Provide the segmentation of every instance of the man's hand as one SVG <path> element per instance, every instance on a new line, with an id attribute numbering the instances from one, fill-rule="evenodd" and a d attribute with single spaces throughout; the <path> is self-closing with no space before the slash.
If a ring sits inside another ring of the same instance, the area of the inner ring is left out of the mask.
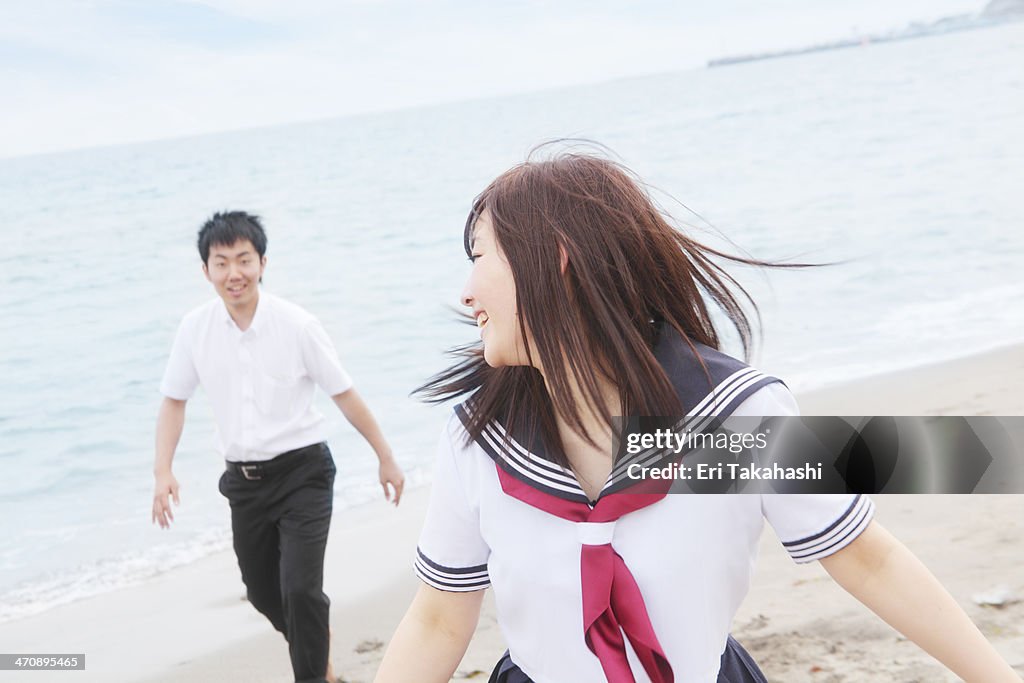
<path id="1" fill-rule="evenodd" d="M 159 524 L 161 528 L 168 529 L 174 518 L 170 501 L 172 497 L 175 505 L 179 505 L 179 483 L 170 471 L 156 475 L 152 512 L 152 522 Z"/>
<path id="2" fill-rule="evenodd" d="M 379 469 L 379 479 L 383 489 L 386 500 L 397 506 L 400 500 L 405 482 L 405 478 L 401 469 L 392 457 L 381 458 Z M 391 488 L 389 491 L 389 484 Z"/>

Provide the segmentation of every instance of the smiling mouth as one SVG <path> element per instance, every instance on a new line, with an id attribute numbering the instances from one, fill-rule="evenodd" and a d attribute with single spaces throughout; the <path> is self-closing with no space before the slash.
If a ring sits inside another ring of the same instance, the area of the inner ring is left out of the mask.
<path id="1" fill-rule="evenodd" d="M 247 285 L 244 284 L 232 287 L 230 285 L 227 289 L 228 292 L 232 294 L 238 294 L 246 289 Z"/>
<path id="2" fill-rule="evenodd" d="M 477 327 L 481 329 L 488 323 L 489 319 L 488 315 L 484 312 L 480 312 L 476 317 L 476 321 Z"/>

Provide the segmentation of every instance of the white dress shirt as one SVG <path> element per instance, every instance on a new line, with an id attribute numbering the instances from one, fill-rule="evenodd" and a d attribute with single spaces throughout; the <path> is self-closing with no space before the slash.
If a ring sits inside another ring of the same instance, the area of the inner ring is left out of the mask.
<path id="1" fill-rule="evenodd" d="M 212 300 L 187 314 L 180 324 L 160 388 L 161 394 L 172 399 L 187 400 L 201 384 L 211 401 L 217 428 L 217 449 L 230 462 L 268 460 L 282 453 L 326 440 L 324 417 L 311 406 L 315 384 L 332 397 L 352 388 L 352 380 L 342 367 L 332 343 L 319 321 L 303 309 L 261 290 L 255 315 L 248 329 L 243 332 L 233 321 L 221 299 Z"/>

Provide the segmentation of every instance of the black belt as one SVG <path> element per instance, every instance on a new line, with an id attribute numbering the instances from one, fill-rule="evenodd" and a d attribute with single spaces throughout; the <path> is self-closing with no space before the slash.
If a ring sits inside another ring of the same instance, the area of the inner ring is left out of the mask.
<path id="1" fill-rule="evenodd" d="M 228 470 L 240 475 L 247 480 L 253 481 L 265 479 L 291 470 L 301 461 L 304 456 L 310 456 L 316 453 L 320 453 L 326 450 L 326 444 L 322 442 L 316 444 L 289 451 L 265 461 L 244 462 L 226 461 L 226 466 Z"/>

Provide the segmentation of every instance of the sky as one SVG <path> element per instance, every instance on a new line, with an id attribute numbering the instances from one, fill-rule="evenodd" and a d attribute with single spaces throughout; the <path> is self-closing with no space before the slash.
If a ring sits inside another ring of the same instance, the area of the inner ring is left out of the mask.
<path id="1" fill-rule="evenodd" d="M 0 5 L 0 158 L 86 147 L 169 138 L 493 96 L 700 67 L 710 58 L 752 51 L 792 47 L 902 26 L 909 22 L 981 10 L 984 0 L 647 0 L 519 0 L 483 2 L 448 0 L 39 0 L 30 3 L 9 0 Z"/>

